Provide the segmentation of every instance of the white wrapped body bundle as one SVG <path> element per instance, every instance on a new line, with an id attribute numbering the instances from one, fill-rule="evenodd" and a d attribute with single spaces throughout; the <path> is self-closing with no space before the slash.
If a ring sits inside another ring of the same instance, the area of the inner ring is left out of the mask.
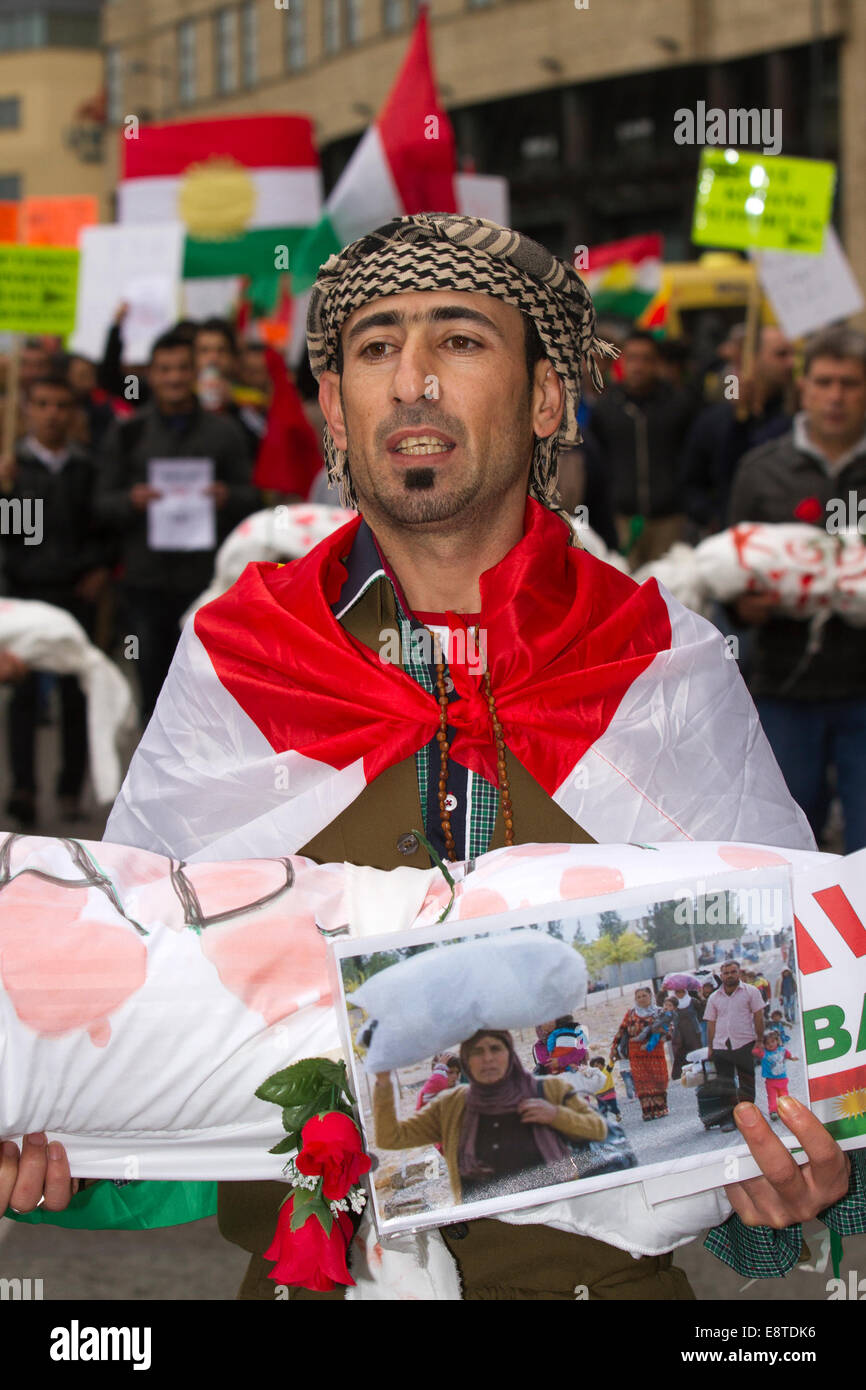
<path id="1" fill-rule="evenodd" d="M 351 1003 L 365 1010 L 369 1043 L 364 1065 L 369 1072 L 390 1070 L 422 1060 L 449 1045 L 458 1044 L 482 1028 L 518 1029 L 571 1013 L 585 1002 L 587 974 L 583 957 L 570 946 L 534 930 L 501 933 L 487 938 L 434 947 L 380 971 L 349 996 Z"/>
<path id="2" fill-rule="evenodd" d="M 331 1000 L 325 941 L 316 923 L 328 928 L 348 921 L 357 936 L 435 925 L 451 893 L 438 870 L 384 872 L 347 865 L 319 865 L 298 857 L 181 865 L 162 856 L 122 846 L 25 836 L 0 838 L 0 1138 L 42 1129 L 68 1147 L 73 1171 L 81 1176 L 128 1177 L 132 1158 L 137 1176 L 154 1179 L 279 1177 L 285 1160 L 266 1151 L 283 1136 L 279 1109 L 254 1097 L 265 1077 L 305 1056 L 339 1055 L 340 1033 Z M 458 884 L 448 926 L 521 907 L 546 907 L 541 920 L 578 914 L 599 896 L 651 885 L 687 884 L 730 870 L 789 864 L 795 877 L 833 858 L 812 852 L 744 845 L 683 842 L 658 846 L 567 844 L 521 845 L 480 856 L 472 873 L 455 864 Z M 578 953 L 535 932 L 514 932 L 511 941 L 530 934 L 546 954 L 543 974 L 520 980 L 526 1012 L 512 1014 L 513 976 L 487 996 L 483 978 L 462 1023 L 449 1019 L 445 1033 L 489 1019 L 502 1027 L 505 1007 L 512 1026 L 544 1021 L 543 999 L 569 1010 L 577 1005 L 583 976 Z M 436 957 L 436 950 L 410 957 L 407 966 Z"/>

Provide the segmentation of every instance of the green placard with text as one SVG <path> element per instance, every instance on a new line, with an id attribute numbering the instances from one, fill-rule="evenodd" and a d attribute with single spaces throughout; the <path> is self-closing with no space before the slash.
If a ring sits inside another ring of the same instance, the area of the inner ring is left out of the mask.
<path id="1" fill-rule="evenodd" d="M 824 236 L 831 215 L 837 167 L 831 162 L 753 153 L 741 150 L 715 148 L 702 150 L 691 240 L 697 245 L 744 250 L 753 249 L 779 250 L 817 255 L 823 250 Z"/>
<path id="2" fill-rule="evenodd" d="M 0 248 L 0 330 L 27 334 L 67 336 L 74 328 L 79 254 L 76 249 L 2 244 Z"/>

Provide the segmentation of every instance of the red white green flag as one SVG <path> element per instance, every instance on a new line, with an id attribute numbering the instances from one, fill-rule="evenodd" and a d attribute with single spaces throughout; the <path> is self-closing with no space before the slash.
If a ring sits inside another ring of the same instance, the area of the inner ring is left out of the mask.
<path id="1" fill-rule="evenodd" d="M 118 221 L 129 223 L 183 222 L 186 228 L 183 278 L 247 275 L 253 278 L 278 275 L 287 260 L 311 226 L 317 222 L 321 208 L 321 177 L 311 120 L 301 115 L 270 114 L 140 126 L 135 139 L 121 137 L 121 181 L 118 188 Z"/>
<path id="2" fill-rule="evenodd" d="M 578 248 L 573 262 L 591 293 L 596 311 L 602 314 L 613 314 L 631 319 L 637 319 L 659 289 L 663 249 L 662 234 L 652 233 L 627 238 L 587 248 Z"/>

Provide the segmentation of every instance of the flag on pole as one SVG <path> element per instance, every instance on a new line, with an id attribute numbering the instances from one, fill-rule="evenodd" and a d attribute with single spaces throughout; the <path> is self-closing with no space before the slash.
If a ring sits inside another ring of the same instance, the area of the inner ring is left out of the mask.
<path id="1" fill-rule="evenodd" d="M 652 233 L 627 238 L 585 249 L 578 249 L 586 255 L 575 255 L 575 265 L 591 293 L 597 313 L 608 313 L 634 319 L 644 310 L 659 289 L 663 249 L 662 234 Z"/>
<path id="2" fill-rule="evenodd" d="M 321 211 L 321 173 L 310 120 L 304 116 L 271 114 L 141 126 L 136 139 L 121 138 L 121 180 L 118 190 L 118 221 L 128 223 L 184 222 L 186 232 L 183 277 L 188 278 L 240 275 L 275 277 L 288 269 L 293 250 L 318 219 Z"/>
<path id="3" fill-rule="evenodd" d="M 433 69 L 426 7 L 422 7 L 402 66 L 376 121 L 367 130 L 326 202 L 322 218 L 301 241 L 291 262 L 293 287 L 296 294 L 313 284 L 320 265 L 334 252 L 392 218 L 424 211 L 457 212 L 455 140 L 451 123 L 438 98 Z"/>

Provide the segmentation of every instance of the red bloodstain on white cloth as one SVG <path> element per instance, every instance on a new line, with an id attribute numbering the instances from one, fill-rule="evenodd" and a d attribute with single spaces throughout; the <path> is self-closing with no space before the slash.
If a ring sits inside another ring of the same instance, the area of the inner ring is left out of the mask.
<path id="1" fill-rule="evenodd" d="M 464 893 L 459 899 L 459 916 L 461 920 L 466 918 L 477 917 L 504 912 L 508 910 L 508 904 L 502 895 L 492 890 L 484 889 L 477 889 Z"/>
<path id="2" fill-rule="evenodd" d="M 739 869 L 745 869 L 783 865 L 790 864 L 789 860 L 775 851 L 747 846 L 731 845 L 721 847 L 718 852 L 721 859 L 732 867 Z"/>
<path id="3" fill-rule="evenodd" d="M 236 921 L 212 925 L 203 930 L 201 940 L 203 955 L 214 965 L 224 986 L 250 1008 L 260 1013 L 269 1026 L 315 1001 L 327 1002 L 330 998 L 325 941 L 316 928 L 313 913 L 291 916 L 278 912 L 276 904 L 269 909 Z"/>
<path id="4" fill-rule="evenodd" d="M 569 867 L 562 875 L 559 888 L 559 896 L 565 899 L 586 898 L 619 891 L 625 886 L 623 876 L 619 869 L 611 866 L 600 866 L 583 865 Z"/>
<path id="5" fill-rule="evenodd" d="M 0 890 L 0 977 L 18 1018 L 41 1036 L 55 1037 L 85 1028 L 95 1046 L 104 1046 L 110 1038 L 109 1017 L 145 983 L 147 958 L 145 944 L 120 918 L 117 925 L 87 917 L 87 893 L 80 889 L 48 883 L 30 874 L 22 874 Z"/>

